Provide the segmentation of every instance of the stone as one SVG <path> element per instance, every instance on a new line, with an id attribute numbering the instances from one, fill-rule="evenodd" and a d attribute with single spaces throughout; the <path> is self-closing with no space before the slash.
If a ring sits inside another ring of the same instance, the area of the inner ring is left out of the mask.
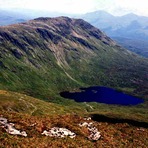
<path id="1" fill-rule="evenodd" d="M 80 127 L 87 126 L 88 126 L 88 123 L 86 122 L 82 123 L 79 124 Z"/>
<path id="2" fill-rule="evenodd" d="M 89 137 L 87 137 L 91 140 L 95 140 L 95 141 L 100 139 L 101 135 L 100 136 L 100 132 L 94 132 L 96 133 L 91 133 Z"/>
<path id="3" fill-rule="evenodd" d="M 14 128 L 14 124 L 12 123 L 8 123 L 6 124 L 5 125 L 5 130 L 10 134 L 14 135 L 18 135 L 25 136 L 26 138 L 27 135 L 25 131 L 20 132 L 20 131 Z"/>
<path id="4" fill-rule="evenodd" d="M 83 119 L 88 121 L 91 120 L 91 117 L 87 117 L 89 118 L 85 118 Z"/>
<path id="5" fill-rule="evenodd" d="M 73 138 L 77 135 L 76 134 L 65 128 L 54 127 L 52 128 L 48 131 L 44 130 L 42 133 L 42 135 L 53 137 L 57 137 L 62 138 L 69 136 L 67 137 Z"/>
<path id="6" fill-rule="evenodd" d="M 24 131 L 20 132 L 20 131 L 14 128 L 14 124 L 12 123 L 8 123 L 7 119 L 5 118 L 0 117 L 0 124 L 2 124 L 2 126 L 6 131 L 7 132 L 10 134 L 15 135 L 20 135 L 26 137 L 27 135 L 28 134 Z"/>
<path id="7" fill-rule="evenodd" d="M 7 119 L 2 117 L 0 117 L 0 124 L 4 125 L 5 124 L 7 123 Z"/>
<path id="8" fill-rule="evenodd" d="M 84 123 L 80 123 L 79 126 L 82 127 L 86 127 L 90 133 L 90 136 L 89 134 L 88 139 L 93 140 L 95 141 L 100 139 L 101 136 L 99 131 L 98 130 L 93 124 L 92 122 L 87 123 L 89 122 L 82 122 Z M 86 120 L 88 121 L 92 119 L 87 120 L 85 117 L 85 121 Z"/>

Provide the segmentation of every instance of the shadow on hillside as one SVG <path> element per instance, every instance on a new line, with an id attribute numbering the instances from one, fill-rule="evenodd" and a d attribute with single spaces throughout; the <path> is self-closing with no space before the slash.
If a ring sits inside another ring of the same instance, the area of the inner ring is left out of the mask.
<path id="1" fill-rule="evenodd" d="M 117 118 L 109 117 L 102 115 L 96 114 L 92 114 L 91 116 L 92 120 L 99 122 L 106 122 L 115 124 L 118 123 L 127 123 L 134 126 L 139 127 L 141 127 L 148 128 L 148 123 L 144 122 L 141 122 L 130 119 L 121 119 Z"/>

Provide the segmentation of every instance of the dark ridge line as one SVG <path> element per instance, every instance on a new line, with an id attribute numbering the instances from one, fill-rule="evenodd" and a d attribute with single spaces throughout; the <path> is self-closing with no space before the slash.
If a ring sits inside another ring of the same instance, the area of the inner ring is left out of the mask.
<path id="1" fill-rule="evenodd" d="M 133 126 L 140 127 L 148 128 L 148 123 L 146 122 L 141 122 L 130 119 L 122 119 L 110 117 L 104 116 L 106 115 L 95 114 L 91 114 L 92 121 L 93 120 L 99 122 L 106 122 L 114 124 L 119 123 L 127 123 Z"/>

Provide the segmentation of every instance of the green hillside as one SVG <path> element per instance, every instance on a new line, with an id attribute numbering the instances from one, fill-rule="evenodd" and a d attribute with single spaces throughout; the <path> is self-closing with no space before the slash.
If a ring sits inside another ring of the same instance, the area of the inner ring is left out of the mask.
<path id="1" fill-rule="evenodd" d="M 121 47 L 99 30 L 83 20 L 76 19 L 72 19 L 65 17 L 60 17 L 56 18 L 40 18 L 24 23 L 2 27 L 0 27 L 0 116 L 15 124 L 15 128 L 19 130 L 25 130 L 28 137 L 24 137 L 8 134 L 2 125 L 0 125 L 0 147 L 18 147 L 25 148 L 31 147 L 44 148 L 48 147 L 59 148 L 65 148 L 70 147 L 75 148 L 80 147 L 84 148 L 107 147 L 147 147 L 148 135 L 148 95 L 148 79 L 147 75 L 148 71 L 148 61 L 145 59 Z M 128 106 L 110 105 L 92 102 L 90 103 L 85 102 L 79 103 L 72 100 L 62 98 L 59 93 L 66 90 L 74 91 L 81 87 L 95 86 L 94 85 L 111 87 L 127 93 L 144 99 L 144 103 L 134 106 Z M 66 128 L 75 133 L 76 137 L 72 139 L 68 137 L 64 138 L 51 137 L 47 137 L 41 134 L 45 130 L 51 129 L 53 127 Z M 88 137 L 89 133 L 88 129 L 84 127 L 80 128 L 79 123 L 87 122 L 83 117 L 93 117 L 89 122 L 92 122 L 101 134 L 101 138 L 96 141 L 90 140 Z"/>
<path id="2" fill-rule="evenodd" d="M 124 90 L 140 97 L 147 98 L 147 84 L 148 80 L 147 76 L 148 68 L 148 61 L 138 56 L 119 46 L 112 40 L 104 34 L 101 31 L 82 20 L 63 17 L 58 18 L 40 18 L 24 23 L 2 27 L 0 27 L 0 88 L 26 93 L 30 95 L 45 99 L 54 98 L 61 91 L 66 90 L 70 90 L 74 88 L 78 88 L 81 86 L 100 85 L 113 87 L 117 89 Z"/>
<path id="3" fill-rule="evenodd" d="M 56 148 L 61 147 L 61 148 L 70 147 L 85 147 L 89 148 L 98 147 L 117 147 L 115 146 L 124 147 L 134 147 L 139 146 L 147 147 L 148 129 L 144 126 L 148 126 L 148 112 L 146 109 L 138 107 L 124 107 L 91 103 L 87 104 L 83 103 L 77 103 L 67 100 L 68 105 L 60 105 L 53 103 L 46 102 L 23 94 L 8 91 L 0 90 L 0 116 L 6 118 L 10 122 L 15 123 L 15 128 L 19 130 L 25 130 L 27 133 L 27 137 L 23 137 L 9 134 L 0 126 L 0 147 L 21 147 L 25 148 L 30 147 L 38 147 L 36 148 L 45 147 L 52 147 Z M 93 123 L 98 129 L 101 134 L 101 138 L 97 141 L 92 141 L 87 138 L 89 133 L 86 128 L 80 128 L 77 124 L 85 122 L 84 118 L 97 113 L 97 114 L 103 114 L 105 118 L 111 117 L 108 122 L 103 120 L 103 116 L 99 116 L 99 122 L 89 121 Z M 58 127 L 67 128 L 75 133 L 76 133 L 76 137 L 73 139 L 67 137 L 65 138 L 61 138 L 47 137 L 40 134 L 46 129 L 47 130 L 55 126 Z M 93 106 L 93 110 L 89 106 L 89 105 Z M 127 121 L 131 121 L 128 123 Z"/>
<path id="4" fill-rule="evenodd" d="M 99 30 L 83 20 L 76 19 L 72 19 L 65 17 L 61 17 L 57 18 L 40 18 L 24 23 L 2 27 L 0 27 L 0 90 L 10 90 L 14 92 L 20 92 L 37 98 L 46 101 L 41 103 L 40 107 L 36 112 L 47 113 L 42 106 L 46 106 L 47 101 L 61 105 L 61 109 L 56 109 L 60 112 L 77 112 L 84 116 L 85 111 L 88 114 L 95 114 L 95 113 L 107 115 L 111 113 L 114 117 L 123 117 L 140 121 L 147 121 L 147 111 L 148 103 L 147 99 L 148 89 L 148 79 L 147 75 L 148 69 L 148 61 L 119 46 Z M 127 107 L 115 106 L 96 103 L 79 103 L 60 97 L 59 92 L 66 90 L 75 90 L 82 86 L 86 87 L 94 85 L 100 85 L 112 87 L 121 91 L 143 98 L 145 101 L 143 104 L 132 107 L 131 106 Z M 30 109 L 23 111 L 28 113 L 32 112 L 33 108 L 30 104 Z M 5 101 L 8 99 L 2 99 L 1 104 Z M 27 100 L 27 101 L 32 103 L 31 98 Z M 17 106 L 15 108 L 16 100 L 13 107 L 17 110 Z M 17 99 L 12 94 L 13 100 Z M 39 113 L 34 112 L 35 115 Z M 6 104 L 8 104 L 9 100 Z"/>

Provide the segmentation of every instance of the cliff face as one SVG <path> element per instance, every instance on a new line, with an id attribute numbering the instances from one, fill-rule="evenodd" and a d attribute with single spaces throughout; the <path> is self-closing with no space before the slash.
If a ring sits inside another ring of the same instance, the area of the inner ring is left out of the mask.
<path id="1" fill-rule="evenodd" d="M 2 27 L 0 27 L 0 81 L 0 89 L 8 89 L 28 92 L 32 95 L 47 96 L 51 95 L 54 89 L 54 92 L 63 90 L 64 89 L 72 88 L 81 86 L 96 85 L 103 85 L 115 87 L 125 87 L 137 89 L 143 92 L 139 94 L 144 96 L 148 79 L 147 76 L 148 68 L 148 62 L 144 59 L 126 50 L 119 46 L 112 40 L 99 30 L 88 23 L 80 19 L 72 19 L 65 17 L 60 17 L 56 18 L 39 18 L 23 23 Z"/>

